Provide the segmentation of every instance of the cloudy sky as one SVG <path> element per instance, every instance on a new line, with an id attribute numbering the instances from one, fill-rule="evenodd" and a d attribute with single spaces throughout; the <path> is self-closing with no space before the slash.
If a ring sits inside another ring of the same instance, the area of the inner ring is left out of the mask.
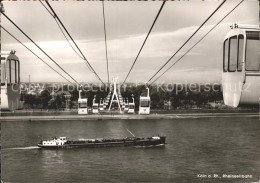
<path id="1" fill-rule="evenodd" d="M 219 5 L 223 1 L 208 1 L 194 0 L 192 1 L 174 1 L 166 3 L 131 73 L 127 82 L 145 82 L 165 63 Z M 131 1 L 121 2 L 104 2 L 105 6 L 109 68 L 110 76 L 117 76 L 119 81 L 124 80 L 148 32 L 162 3 L 161 1 L 135 2 Z M 259 24 L 259 19 L 258 15 L 259 7 L 257 0 L 246 0 L 200 43 L 187 55 L 158 81 L 176 83 L 174 82 L 190 83 L 220 82 L 222 67 L 222 42 L 232 23 L 251 24 Z M 97 82 L 94 74 L 89 71 L 83 60 L 76 55 L 64 38 L 55 21 L 39 2 L 9 2 L 3 2 L 6 14 L 58 63 L 79 82 Z M 53 8 L 84 54 L 103 81 L 107 81 L 106 63 L 102 11 L 102 1 L 49 1 Z M 21 62 L 21 78 L 22 82 L 28 81 L 28 75 L 31 74 L 31 80 L 35 82 L 52 81 L 59 82 L 66 81 L 36 57 L 2 30 L 1 32 L 2 50 L 6 51 L 14 49 Z M 171 61 L 166 69 L 208 31 L 233 8 L 241 1 L 229 0 L 220 9 L 182 50 Z M 1 16 L 2 25 L 53 67 L 61 72 L 56 66 L 9 22 L 5 17 Z"/>

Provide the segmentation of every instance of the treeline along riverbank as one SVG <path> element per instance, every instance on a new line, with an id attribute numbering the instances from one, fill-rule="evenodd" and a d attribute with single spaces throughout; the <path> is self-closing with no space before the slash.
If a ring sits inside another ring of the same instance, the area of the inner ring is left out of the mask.
<path id="1" fill-rule="evenodd" d="M 154 85 L 150 86 L 151 109 L 155 110 L 168 109 L 166 110 L 177 109 L 233 109 L 224 105 L 223 101 L 221 84 L 185 84 L 179 85 L 175 84 L 171 85 L 167 84 L 162 84 L 160 85 Z M 77 103 L 79 96 L 78 88 L 65 85 L 60 86 L 62 87 L 54 87 L 50 84 L 40 88 L 34 87 L 30 87 L 22 91 L 21 100 L 24 101 L 24 109 L 32 110 L 40 109 L 47 110 L 70 110 L 77 109 L 78 105 Z M 128 98 L 129 102 L 132 102 L 132 95 L 134 95 L 135 105 L 136 110 L 138 110 L 139 104 L 139 97 L 146 95 L 145 87 L 133 84 L 129 84 L 127 85 L 122 85 L 120 90 L 123 98 Z M 82 98 L 88 98 L 88 107 L 91 108 L 94 96 L 96 96 L 96 102 L 99 102 L 107 96 L 109 89 L 94 85 L 89 84 L 87 88 L 83 88 L 82 93 Z M 243 106 L 239 109 L 258 109 L 260 106 L 251 106 L 243 107 Z"/>

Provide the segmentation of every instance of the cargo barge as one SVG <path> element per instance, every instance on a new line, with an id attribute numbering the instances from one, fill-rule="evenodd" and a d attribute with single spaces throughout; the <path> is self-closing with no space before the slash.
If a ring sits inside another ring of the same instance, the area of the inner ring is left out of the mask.
<path id="1" fill-rule="evenodd" d="M 109 147 L 140 146 L 146 147 L 157 146 L 161 146 L 165 145 L 166 140 L 166 136 L 154 136 L 152 137 L 143 138 L 133 137 L 128 137 L 120 139 L 87 139 L 69 140 L 68 141 L 66 137 L 53 138 L 52 140 L 41 141 L 38 145 L 38 147 L 45 149 L 49 149 L 70 148 L 88 148 L 105 147 Z"/>

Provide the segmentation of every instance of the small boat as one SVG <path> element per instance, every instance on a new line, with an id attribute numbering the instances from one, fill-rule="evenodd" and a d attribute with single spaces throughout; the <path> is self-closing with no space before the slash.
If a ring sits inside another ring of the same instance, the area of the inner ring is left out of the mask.
<path id="1" fill-rule="evenodd" d="M 128 137 L 120 139 L 113 139 L 115 138 L 109 139 L 104 139 L 100 138 L 96 139 L 87 139 L 69 140 L 68 141 L 66 137 L 53 138 L 52 140 L 48 140 L 42 141 L 38 144 L 38 147 L 48 149 L 70 148 L 85 148 L 106 147 L 110 147 L 139 146 L 146 147 L 157 146 L 161 146 L 165 145 L 166 137 L 164 136 L 154 136 L 152 137 L 143 138 L 133 137 Z"/>

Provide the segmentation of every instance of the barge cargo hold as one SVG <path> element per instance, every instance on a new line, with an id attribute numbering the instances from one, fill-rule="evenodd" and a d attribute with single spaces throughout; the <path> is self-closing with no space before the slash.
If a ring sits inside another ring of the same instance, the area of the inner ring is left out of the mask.
<path id="1" fill-rule="evenodd" d="M 71 140 L 67 140 L 66 137 L 53 138 L 52 140 L 41 141 L 38 145 L 38 147 L 48 149 L 70 148 L 87 148 L 106 147 L 110 147 L 131 146 L 141 146 L 145 147 L 156 146 L 161 146 L 165 145 L 166 140 L 166 136 L 154 136 L 152 137 L 143 138 L 133 137 L 128 137 L 120 139 L 85 139 Z"/>

